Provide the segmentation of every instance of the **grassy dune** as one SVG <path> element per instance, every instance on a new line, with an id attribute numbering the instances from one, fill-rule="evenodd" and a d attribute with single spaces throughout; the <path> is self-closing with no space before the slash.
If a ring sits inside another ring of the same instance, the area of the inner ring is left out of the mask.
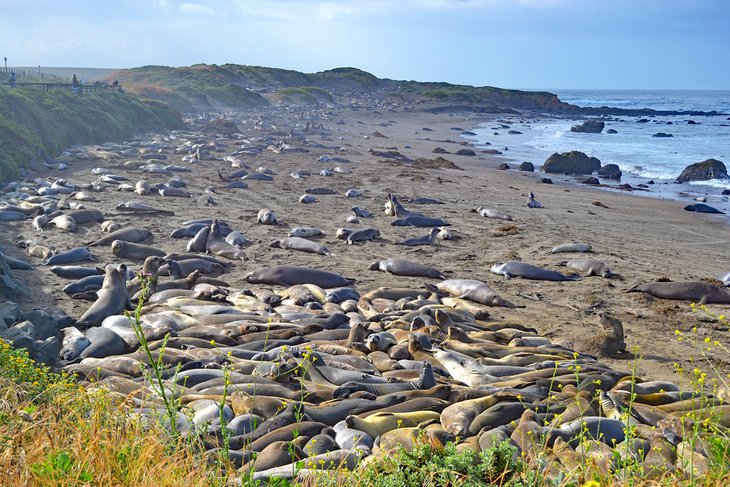
<path id="1" fill-rule="evenodd" d="M 180 114 L 159 101 L 141 99 L 136 96 L 110 91 L 88 93 L 80 96 L 63 89 L 57 89 L 44 92 L 40 89 L 0 86 L 0 181 L 5 181 L 18 175 L 19 168 L 26 167 L 41 160 L 39 155 L 42 149 L 53 156 L 69 145 L 99 143 L 122 140 L 140 132 L 180 128 L 183 124 Z"/>
<path id="2" fill-rule="evenodd" d="M 113 72 L 108 79 L 118 79 L 128 90 L 144 96 L 161 100 L 184 112 L 224 107 L 235 108 L 249 108 L 267 105 L 271 102 L 281 102 L 294 104 L 308 104 L 331 101 L 331 97 L 355 91 L 366 92 L 395 93 L 407 100 L 425 99 L 453 103 L 464 103 L 483 104 L 498 107 L 526 108 L 555 111 L 567 110 L 571 105 L 560 102 L 556 96 L 549 93 L 533 92 L 487 87 L 382 79 L 356 68 L 345 67 L 309 74 L 284 69 L 230 64 L 218 65 L 200 64 L 186 67 L 147 66 Z"/>

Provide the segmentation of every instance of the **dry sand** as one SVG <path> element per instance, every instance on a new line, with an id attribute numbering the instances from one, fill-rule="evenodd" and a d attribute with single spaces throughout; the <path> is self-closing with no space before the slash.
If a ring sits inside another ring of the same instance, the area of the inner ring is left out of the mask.
<path id="1" fill-rule="evenodd" d="M 475 157 L 441 154 L 462 169 L 423 168 L 417 164 L 385 162 L 368 151 L 394 148 L 412 159 L 439 157 L 431 152 L 438 146 L 452 153 L 461 148 L 458 127 L 469 130 L 486 117 L 439 114 L 383 107 L 375 110 L 341 108 L 317 119 L 332 130 L 324 134 L 307 133 L 308 141 L 341 150 L 304 147 L 308 152 L 270 152 L 242 158 L 249 167 L 266 166 L 277 172 L 273 182 L 253 181 L 244 190 L 221 190 L 213 196 L 220 205 L 206 208 L 194 200 L 120 193 L 111 188 L 97 194 L 100 203 L 87 203 L 122 224 L 147 228 L 154 233 L 154 245 L 169 252 L 183 252 L 187 241 L 170 239 L 169 234 L 185 220 L 212 217 L 223 219 L 254 243 L 247 250 L 255 256 L 255 263 L 236 263 L 232 273 L 222 277 L 234 287 L 244 287 L 243 274 L 256 267 L 277 264 L 303 265 L 334 271 L 357 280 L 355 287 L 361 292 L 380 286 L 421 286 L 422 279 L 402 277 L 366 270 L 370 261 L 398 256 L 434 266 L 453 277 L 484 280 L 506 299 L 526 307 L 519 309 L 491 308 L 493 318 L 535 326 L 541 334 L 568 342 L 593 335 L 597 329 L 595 312 L 606 311 L 623 321 L 628 351 L 637 350 L 636 372 L 641 376 L 687 384 L 688 379 L 675 373 L 674 363 L 691 370 L 690 358 L 702 359 L 697 347 L 675 338 L 675 330 L 687 331 L 697 325 L 697 343 L 706 337 L 723 342 L 726 332 L 704 313 L 693 313 L 688 302 L 666 301 L 623 291 L 635 284 L 665 277 L 675 280 L 704 280 L 730 270 L 727 254 L 730 232 L 726 218 L 684 212 L 682 203 L 608 192 L 570 184 L 538 184 L 540 174 L 494 169 L 504 158 L 479 154 Z M 565 272 L 554 264 L 583 254 L 547 254 L 553 246 L 574 241 L 593 245 L 591 257 L 605 261 L 621 278 L 588 277 L 576 282 L 552 282 L 505 279 L 489 272 L 491 265 L 509 260 L 519 260 Z M 437 198 L 445 205 L 411 206 L 414 210 L 449 221 L 458 238 L 429 247 L 408 248 L 392 244 L 402 238 L 426 234 L 428 229 L 390 226 L 393 218 L 383 214 L 383 205 L 388 192 L 406 196 Z M 26 308 L 56 305 L 78 318 L 90 303 L 71 300 L 60 290 L 68 281 L 54 277 L 44 265 L 33 271 L 15 271 L 30 291 L 20 302 Z M 0 222 L 3 232 L 1 245 L 7 252 L 39 264 L 39 260 L 25 255 L 11 243 L 27 237 L 63 249 L 104 236 L 97 224 L 86 225 L 76 234 L 65 234 L 52 228 L 36 234 L 28 222 Z M 320 240 L 337 258 L 269 248 L 269 244 L 296 226 L 316 226 L 329 233 Z M 78 161 L 68 171 L 51 173 L 79 184 L 94 181 L 90 168 L 107 165 L 134 181 L 144 178 L 153 183 L 165 181 L 170 177 L 133 172 L 104 161 Z M 197 199 L 207 185 L 220 185 L 215 170 L 233 171 L 223 160 L 201 160 L 191 173 L 180 173 Z M 133 199 L 176 212 L 174 217 L 117 215 L 114 210 L 116 203 Z M 370 226 L 380 229 L 382 241 L 349 246 L 334 237 L 338 227 L 364 228 Z M 305 188 L 323 185 L 338 190 L 340 195 L 320 196 L 314 204 L 297 203 Z M 301 129 L 304 122 L 286 114 L 277 117 L 264 116 L 265 125 L 276 124 L 278 130 Z M 484 218 L 470 211 L 481 206 L 505 210 L 514 217 L 514 223 Z M 256 225 L 256 214 L 263 206 L 274 210 L 283 224 L 277 226 Z M 375 214 L 358 225 L 344 224 L 352 206 L 359 206 Z M 635 356 L 629 352 L 621 358 L 604 360 L 617 369 L 632 370 Z M 248 138 L 267 134 L 266 130 L 256 129 L 250 115 L 238 124 Z M 319 170 L 336 165 L 353 170 L 351 175 L 319 176 Z M 710 353 L 715 366 L 725 374 L 730 368 L 727 354 Z M 119 262 L 106 247 L 92 249 L 101 263 Z M 531 210 L 524 205 L 531 190 L 545 207 Z M 316 162 L 322 154 L 348 158 L 352 163 Z M 311 169 L 313 176 L 303 181 L 289 176 L 295 169 Z M 358 187 L 365 193 L 363 198 L 344 198 L 345 190 Z M 729 306 L 709 305 L 711 312 L 730 315 Z M 222 158 L 237 148 L 234 140 L 227 140 L 229 151 L 216 154 Z M 169 151 L 167 163 L 180 164 L 180 157 Z"/>

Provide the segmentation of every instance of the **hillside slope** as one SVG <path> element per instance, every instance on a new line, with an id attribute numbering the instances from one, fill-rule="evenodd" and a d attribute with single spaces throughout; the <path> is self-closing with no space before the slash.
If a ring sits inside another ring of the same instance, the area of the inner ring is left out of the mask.
<path id="1" fill-rule="evenodd" d="M 0 86 L 0 181 L 5 181 L 18 175 L 19 169 L 41 160 L 40 155 L 42 149 L 52 156 L 60 153 L 63 148 L 75 144 L 88 144 L 122 140 L 136 133 L 179 128 L 183 127 L 181 114 L 159 101 L 141 99 L 136 96 L 118 92 L 95 92 L 78 95 L 63 89 L 53 89 L 45 92 L 40 89 Z"/>
<path id="2" fill-rule="evenodd" d="M 311 104 L 319 102 L 330 102 L 335 98 L 355 92 L 364 93 L 377 93 L 399 97 L 407 101 L 428 100 L 450 103 L 465 103 L 487 105 L 496 110 L 503 108 L 520 108 L 558 112 L 574 109 L 572 105 L 561 102 L 556 95 L 545 92 L 531 92 L 488 87 L 382 79 L 356 68 L 344 67 L 310 74 L 284 69 L 230 64 L 218 65 L 199 64 L 187 67 L 146 66 L 116 71 L 108 79 L 118 79 L 126 89 L 137 94 L 163 101 L 183 112 L 190 112 L 221 108 L 249 108 L 265 106 L 273 102 L 286 102 L 296 104 Z"/>

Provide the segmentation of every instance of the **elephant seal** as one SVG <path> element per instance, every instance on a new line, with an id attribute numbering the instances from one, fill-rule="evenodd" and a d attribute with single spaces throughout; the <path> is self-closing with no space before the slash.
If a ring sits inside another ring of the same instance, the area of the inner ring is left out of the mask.
<path id="1" fill-rule="evenodd" d="M 356 217 L 365 218 L 369 218 L 373 217 L 373 214 L 364 209 L 363 209 L 359 207 L 352 207 L 351 210 L 354 216 Z"/>
<path id="2" fill-rule="evenodd" d="M 310 194 L 304 194 L 298 199 L 299 203 L 308 204 L 313 203 L 318 201 L 316 197 Z"/>
<path id="3" fill-rule="evenodd" d="M 66 232 L 72 233 L 76 232 L 77 228 L 77 223 L 71 216 L 63 214 L 55 217 L 49 221 L 49 223 L 55 225 L 57 228 Z"/>
<path id="4" fill-rule="evenodd" d="M 494 209 L 482 207 L 480 207 L 475 210 L 471 210 L 477 212 L 481 216 L 486 218 L 499 219 L 509 221 L 513 221 L 513 218 L 507 213 L 501 210 Z"/>
<path id="5" fill-rule="evenodd" d="M 98 326 L 88 329 L 86 337 L 91 343 L 78 355 L 82 359 L 89 357 L 96 358 L 104 358 L 113 355 L 119 355 L 125 353 L 127 346 L 120 336 L 110 329 Z"/>
<path id="6" fill-rule="evenodd" d="M 409 238 L 403 240 L 395 243 L 399 245 L 411 246 L 428 245 L 432 245 L 435 241 L 437 236 L 440 232 L 440 228 L 432 228 L 428 235 Z"/>
<path id="7" fill-rule="evenodd" d="M 275 225 L 279 223 L 275 214 L 273 211 L 267 208 L 263 208 L 258 212 L 257 219 L 257 223 L 262 224 L 271 225 Z"/>
<path id="8" fill-rule="evenodd" d="M 540 202 L 535 199 L 535 195 L 531 190 L 528 197 L 528 200 L 525 206 L 529 208 L 542 208 L 543 206 Z"/>
<path id="9" fill-rule="evenodd" d="M 282 265 L 260 268 L 246 274 L 243 278 L 251 283 L 269 284 L 273 285 L 290 286 L 301 284 L 314 284 L 322 288 L 328 288 L 345 287 L 351 285 L 353 281 L 337 274 L 331 272 L 305 267 Z"/>
<path id="10" fill-rule="evenodd" d="M 205 252 L 206 248 L 206 244 L 210 233 L 210 225 L 206 225 L 208 226 L 203 226 L 187 244 L 186 249 L 187 252 Z"/>
<path id="11" fill-rule="evenodd" d="M 577 259 L 555 264 L 558 265 L 564 265 L 570 268 L 582 272 L 584 276 L 597 276 L 607 278 L 609 278 L 614 275 L 606 264 L 601 261 L 594 259 Z"/>
<path id="12" fill-rule="evenodd" d="M 527 263 L 516 261 L 510 261 L 503 264 L 495 264 L 489 269 L 492 273 L 504 275 L 508 279 L 515 276 L 533 280 L 564 281 L 570 281 L 581 280 L 580 276 L 571 275 L 567 276 L 555 271 L 538 267 Z"/>
<path id="13" fill-rule="evenodd" d="M 404 226 L 427 227 L 432 227 L 449 226 L 449 223 L 439 218 L 433 218 L 415 214 L 411 214 L 395 220 L 391 222 L 391 226 Z"/>
<path id="14" fill-rule="evenodd" d="M 727 273 L 718 277 L 719 280 L 722 281 L 725 286 L 730 286 L 730 272 Z"/>
<path id="15" fill-rule="evenodd" d="M 251 259 L 244 250 L 236 246 L 226 242 L 225 238 L 227 226 L 215 218 L 210 225 L 210 230 L 207 237 L 205 245 L 205 251 L 210 254 L 226 258 L 232 260 L 250 261 Z"/>
<path id="16" fill-rule="evenodd" d="M 129 299 L 126 288 L 126 274 L 127 270 L 126 265 L 122 264 L 117 268 L 111 266 L 107 268 L 101 289 L 97 293 L 98 298 L 83 315 L 79 318 L 78 322 L 87 326 L 99 326 L 104 319 L 112 315 L 122 314 L 129 306 Z"/>
<path id="17" fill-rule="evenodd" d="M 85 348 L 87 348 L 91 343 L 87 337 L 80 331 L 76 328 L 71 326 L 63 329 L 64 339 L 63 337 L 62 347 L 60 354 L 61 359 L 65 361 L 72 361 L 78 358 Z"/>
<path id="18" fill-rule="evenodd" d="M 348 228 L 338 228 L 336 231 L 336 238 L 337 238 L 341 240 L 346 240 L 355 230 Z"/>
<path id="19" fill-rule="evenodd" d="M 372 228 L 367 228 L 363 229 L 357 230 L 351 232 L 345 237 L 346 243 L 351 245 L 356 242 L 362 242 L 366 241 L 373 240 L 380 238 L 380 233 L 378 229 Z M 339 236 L 339 229 L 338 234 Z"/>
<path id="20" fill-rule="evenodd" d="M 126 227 L 110 233 L 106 236 L 87 244 L 89 246 L 95 246 L 110 245 L 113 241 L 118 240 L 136 243 L 140 243 L 151 239 L 152 233 L 148 230 L 135 227 Z"/>
<path id="21" fill-rule="evenodd" d="M 488 306 L 513 307 L 519 307 L 503 299 L 490 287 L 485 283 L 481 281 L 468 279 L 448 279 L 438 283 L 433 287 L 440 291 L 445 292 L 451 295 L 464 299 Z"/>
<path id="22" fill-rule="evenodd" d="M 101 230 L 104 232 L 109 233 L 113 232 L 122 228 L 120 224 L 111 220 L 106 220 L 101 223 Z"/>
<path id="23" fill-rule="evenodd" d="M 724 288 L 707 283 L 692 281 L 681 281 L 679 282 L 655 282 L 637 285 L 627 290 L 626 292 L 643 292 L 661 299 L 680 300 L 690 300 L 700 305 L 713 303 L 722 304 L 730 304 L 730 294 Z"/>
<path id="24" fill-rule="evenodd" d="M 88 267 L 68 265 L 56 265 L 49 268 L 51 272 L 60 277 L 70 279 L 78 279 L 93 275 L 102 275 L 105 273 L 104 269 L 97 267 Z"/>
<path id="25" fill-rule="evenodd" d="M 396 275 L 414 277 L 427 277 L 445 280 L 446 276 L 436 269 L 432 267 L 427 266 L 414 262 L 403 259 L 393 258 L 389 258 L 382 261 L 376 261 L 371 263 L 368 268 L 370 270 L 378 270 Z"/>
<path id="26" fill-rule="evenodd" d="M 549 253 L 552 254 L 566 252 L 590 252 L 592 247 L 588 244 L 584 243 L 567 243 L 569 244 L 564 244 L 553 247 Z"/>
<path id="27" fill-rule="evenodd" d="M 56 254 L 48 258 L 44 263 L 46 265 L 52 265 L 67 264 L 89 260 L 92 261 L 96 261 L 87 247 L 77 247 L 67 251 Z"/>
<path id="28" fill-rule="evenodd" d="M 288 233 L 288 237 L 298 237 L 305 238 L 326 235 L 326 233 L 319 228 L 309 227 L 297 227 L 293 229 Z"/>
<path id="29" fill-rule="evenodd" d="M 717 209 L 708 205 L 701 203 L 696 204 L 688 205 L 683 208 L 687 211 L 702 213 L 721 214 L 725 214 L 724 212 Z"/>
<path id="30" fill-rule="evenodd" d="M 87 223 L 94 222 L 98 223 L 104 221 L 104 216 L 101 211 L 94 209 L 79 209 L 66 212 L 66 215 L 72 217 L 77 224 L 82 225 Z"/>
<path id="31" fill-rule="evenodd" d="M 236 246 L 240 247 L 252 243 L 246 239 L 240 231 L 233 231 L 228 234 L 225 238 L 226 243 Z"/>
<path id="32" fill-rule="evenodd" d="M 111 245 L 111 250 L 114 255 L 122 259 L 128 259 L 144 261 L 147 257 L 154 256 L 162 257 L 167 253 L 152 246 L 119 240 L 114 240 Z"/>
<path id="33" fill-rule="evenodd" d="M 288 249 L 328 256 L 331 257 L 336 256 L 328 250 L 325 246 L 304 238 L 298 237 L 288 237 L 286 238 L 272 241 L 270 247 L 275 248 Z"/>

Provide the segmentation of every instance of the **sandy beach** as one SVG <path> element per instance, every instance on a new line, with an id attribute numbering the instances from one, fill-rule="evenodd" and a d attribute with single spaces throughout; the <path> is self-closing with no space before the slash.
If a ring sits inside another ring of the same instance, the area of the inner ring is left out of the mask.
<path id="1" fill-rule="evenodd" d="M 441 114 L 389 105 L 334 108 L 310 114 L 316 124 L 323 123 L 324 131 L 304 131 L 305 121 L 295 110 L 264 113 L 261 128 L 255 126 L 257 113 L 239 116 L 240 139 L 253 139 L 274 132 L 295 132 L 287 141 L 294 150 L 240 156 L 251 170 L 263 165 L 276 173 L 272 181 L 249 181 L 247 189 L 219 189 L 212 196 L 219 205 L 207 208 L 196 202 L 207 186 L 224 186 L 216 174 L 234 171 L 222 158 L 238 149 L 243 141 L 211 134 L 198 136 L 225 149 L 213 153 L 220 160 L 204 159 L 191 166 L 193 173 L 180 173 L 195 199 L 148 196 L 119 192 L 110 186 L 95 195 L 100 202 L 86 203 L 120 224 L 148 228 L 154 235 L 153 245 L 168 252 L 183 252 L 188 239 L 174 240 L 169 235 L 185 221 L 200 218 L 221 218 L 253 243 L 247 249 L 256 261 L 235 263 L 231 273 L 221 277 L 234 287 L 246 287 L 243 276 L 253 268 L 275 264 L 304 265 L 336 272 L 356 280 L 355 288 L 361 293 L 379 286 L 419 287 L 424 279 L 395 276 L 368 270 L 369 262 L 397 256 L 434 266 L 451 277 L 486 281 L 503 297 L 525 308 L 490 308 L 491 319 L 526 324 L 554 340 L 570 343 L 595 335 L 598 312 L 606 312 L 623 322 L 628 352 L 619 357 L 602 359 L 611 366 L 653 379 L 666 379 L 686 386 L 691 378 L 677 373 L 675 363 L 689 371 L 701 360 L 700 345 L 706 337 L 723 343 L 728 330 L 702 311 L 693 312 L 689 302 L 660 300 L 638 293 L 624 293 L 630 286 L 663 278 L 674 280 L 710 280 L 730 269 L 727 256 L 730 233 L 727 218 L 686 212 L 682 203 L 602 190 L 563 182 L 539 184 L 544 174 L 495 169 L 502 161 L 517 166 L 507 157 L 484 154 L 477 147 L 475 156 L 454 155 L 468 143 L 459 134 L 488 119 L 507 121 L 520 131 L 528 116 Z M 57 306 L 78 318 L 90 303 L 69 298 L 61 290 L 69 281 L 55 277 L 48 268 L 13 245 L 17 240 L 36 239 L 39 244 L 64 250 L 104 236 L 98 224 L 85 224 L 73 235 L 51 228 L 35 233 L 29 221 L 0 223 L 3 230 L 0 244 L 6 253 L 39 265 L 32 271 L 14 271 L 29 291 L 17 301 L 25 308 Z M 564 272 L 556 263 L 585 255 L 548 253 L 553 246 L 571 242 L 586 242 L 594 248 L 589 256 L 606 262 L 618 278 L 587 277 L 575 282 L 532 281 L 516 278 L 508 280 L 489 271 L 492 264 L 518 260 Z M 405 247 L 393 244 L 401 239 L 428 233 L 428 229 L 390 226 L 393 218 L 382 213 L 387 194 L 438 199 L 445 204 L 406 207 L 448 221 L 456 237 L 431 246 Z M 114 161 L 72 161 L 69 170 L 34 176 L 66 179 L 78 185 L 96 180 L 90 169 L 105 165 L 132 182 L 145 178 L 152 184 L 167 181 L 170 175 L 143 175 L 125 158 Z M 269 244 L 297 226 L 316 226 L 328 233 L 317 241 L 327 246 L 335 258 L 271 248 Z M 382 240 L 349 246 L 335 237 L 337 227 L 379 228 Z M 114 209 L 119 202 L 137 200 L 175 213 L 172 217 L 118 214 Z M 411 159 L 444 157 L 460 169 L 413 162 L 396 162 L 372 155 L 371 151 L 396 150 Z M 297 200 L 310 187 L 329 187 L 339 194 L 317 196 L 318 202 L 304 205 Z M 484 218 L 471 211 L 479 207 L 502 209 L 514 217 L 512 222 Z M 275 226 L 256 225 L 256 214 L 264 207 L 273 209 L 282 224 Z M 344 223 L 353 205 L 361 207 L 375 215 L 354 225 Z M 730 372 L 729 357 L 707 352 L 720 373 Z M 100 264 L 119 261 L 107 247 L 92 249 Z M 338 166 L 351 170 L 352 174 L 318 175 L 321 169 Z M 350 163 L 317 162 L 321 155 L 345 157 Z M 527 208 L 525 204 L 531 190 L 544 208 Z M 291 171 L 309 169 L 313 175 L 303 180 L 291 178 Z M 677 340 L 675 330 L 689 333 L 699 345 Z M 181 156 L 168 149 L 166 163 L 183 165 Z M 727 305 L 708 305 L 709 312 L 729 315 Z M 182 137 L 158 136 L 173 148 L 182 142 Z M 363 198 L 343 197 L 350 187 L 362 190 Z M 514 144 L 508 135 L 504 137 L 505 146 Z M 449 153 L 432 153 L 439 146 Z M 537 167 L 545 161 L 532 161 Z"/>

